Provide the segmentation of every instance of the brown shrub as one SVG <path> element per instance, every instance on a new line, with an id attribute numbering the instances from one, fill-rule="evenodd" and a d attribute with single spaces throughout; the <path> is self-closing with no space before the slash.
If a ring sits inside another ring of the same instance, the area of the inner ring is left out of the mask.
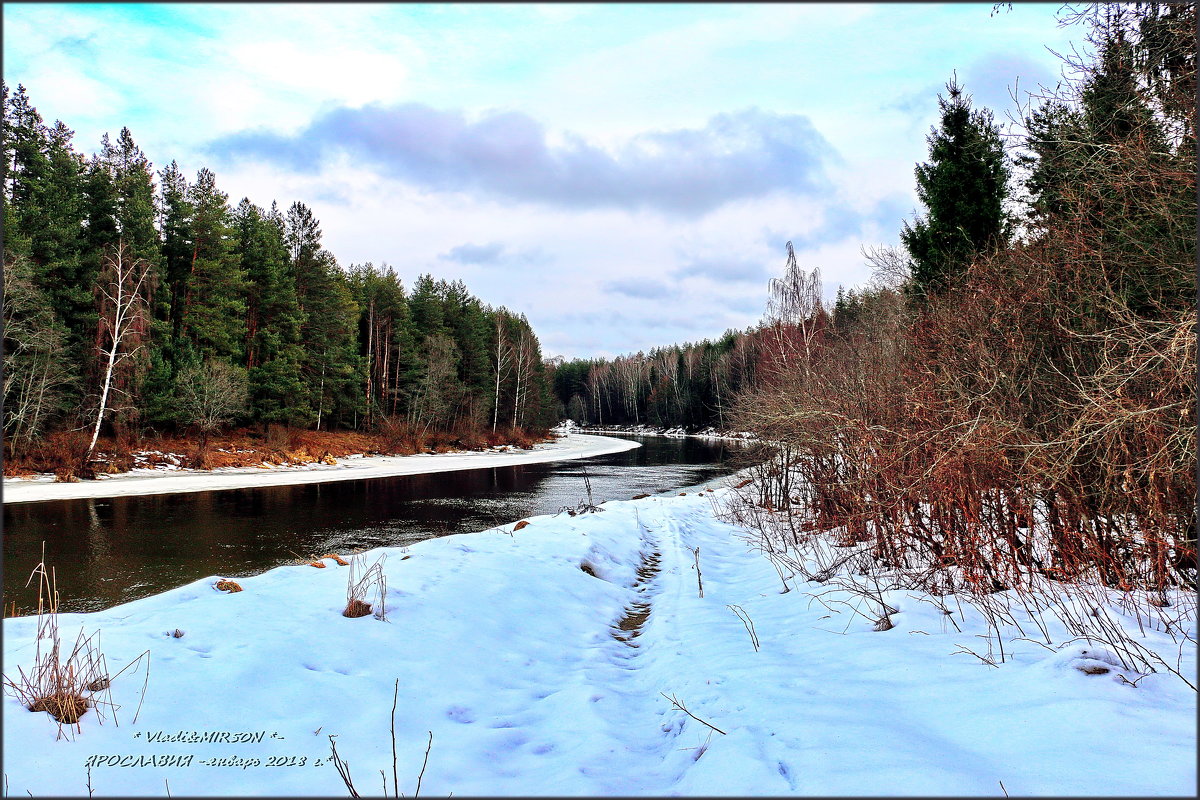
<path id="1" fill-rule="evenodd" d="M 76 469 L 73 467 L 66 466 L 55 469 L 55 482 L 71 483 L 80 481 L 76 474 Z"/>

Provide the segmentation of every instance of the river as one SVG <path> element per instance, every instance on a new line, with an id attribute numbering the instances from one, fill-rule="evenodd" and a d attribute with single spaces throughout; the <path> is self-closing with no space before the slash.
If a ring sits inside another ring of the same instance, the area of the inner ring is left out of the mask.
<path id="1" fill-rule="evenodd" d="M 593 502 L 627 499 L 636 494 L 676 491 L 713 481 L 732 472 L 725 444 L 709 440 L 635 436 L 642 448 L 586 459 L 418 475 L 289 486 L 4 505 L 3 549 L 4 607 L 27 611 L 37 607 L 36 585 L 25 588 L 26 579 L 42 557 L 43 541 L 47 567 L 54 567 L 61 611 L 94 611 L 145 597 L 212 575 L 237 578 L 327 553 L 346 554 L 381 546 L 401 546 L 444 535 L 482 530 L 535 515 L 553 513 L 586 501 L 585 473 L 592 486 Z"/>

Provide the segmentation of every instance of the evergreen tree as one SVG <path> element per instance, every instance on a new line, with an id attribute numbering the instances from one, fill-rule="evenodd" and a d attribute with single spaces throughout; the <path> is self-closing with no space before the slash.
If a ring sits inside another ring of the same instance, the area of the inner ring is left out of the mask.
<path id="1" fill-rule="evenodd" d="M 236 251 L 241 260 L 241 268 L 247 280 L 246 361 L 249 399 L 252 413 L 258 421 L 266 423 L 291 423 L 306 420 L 307 411 L 301 374 L 303 350 L 300 344 L 301 317 L 282 228 L 245 197 L 235 210 Z"/>
<path id="2" fill-rule="evenodd" d="M 303 348 L 302 375 L 309 394 L 310 413 L 319 429 L 357 418 L 362 413 L 365 405 L 359 382 L 364 370 L 363 359 L 358 355 L 357 328 L 359 309 L 353 298 L 348 281 L 332 254 L 322 248 L 320 224 L 306 205 L 296 201 L 289 209 L 286 221 L 285 236 L 296 286 L 298 304 L 302 314 L 301 339 Z"/>
<path id="3" fill-rule="evenodd" d="M 928 138 L 930 161 L 916 167 L 917 194 L 927 211 L 927 216 L 905 224 L 900 239 L 911 256 L 914 287 L 918 295 L 941 292 L 955 280 L 978 254 L 992 251 L 1006 244 L 1009 226 L 1003 206 L 1007 193 L 1009 170 L 998 128 L 987 109 L 972 110 L 969 98 L 952 79 L 947 85 L 948 98 L 939 96 L 940 126 L 932 130 Z"/>
<path id="4" fill-rule="evenodd" d="M 166 278 L 169 307 L 168 315 L 171 322 L 171 341 L 173 350 L 169 359 L 173 369 L 178 360 L 178 351 L 182 345 L 185 300 L 188 278 L 192 267 L 194 248 L 192 225 L 194 209 L 190 199 L 190 191 L 187 180 L 173 160 L 160 174 L 161 201 L 159 206 L 162 243 L 163 271 Z"/>
<path id="5" fill-rule="evenodd" d="M 246 338 L 246 287 L 245 274 L 240 260 L 234 250 L 234 231 L 226 194 L 217 189 L 214 174 L 206 168 L 199 171 L 195 184 L 190 187 L 188 199 L 193 211 L 190 237 L 193 245 L 192 262 L 185 289 L 183 330 L 204 360 L 213 357 L 232 363 L 243 363 Z"/>
<path id="6" fill-rule="evenodd" d="M 16 93 L 5 97 L 4 119 L 5 171 L 5 242 L 6 258 L 26 254 L 31 260 L 36 283 L 45 294 L 56 316 L 67 327 L 67 345 L 77 362 L 86 357 L 95 326 L 90 293 L 98 258 L 89 272 L 83 262 L 85 209 L 83 159 L 72 148 L 73 132 L 61 122 L 47 128 L 21 85 Z"/>
<path id="7" fill-rule="evenodd" d="M 129 130 L 126 126 L 120 132 L 117 143 L 113 145 L 106 133 L 102 140 L 101 160 L 108 168 L 112 176 L 116 197 L 116 219 L 121 235 L 131 256 L 148 262 L 158 269 L 161 258 L 161 244 L 156 225 L 157 218 L 156 197 L 152 165 L 134 141 Z"/>

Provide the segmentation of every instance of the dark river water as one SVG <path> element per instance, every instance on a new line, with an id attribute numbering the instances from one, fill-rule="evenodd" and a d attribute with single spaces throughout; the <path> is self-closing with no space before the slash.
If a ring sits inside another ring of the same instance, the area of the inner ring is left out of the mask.
<path id="1" fill-rule="evenodd" d="M 46 566 L 55 568 L 61 611 L 94 611 L 154 594 L 212 575 L 231 577 L 251 575 L 306 557 L 406 544 L 450 534 L 482 530 L 530 516 L 557 512 L 586 500 L 585 471 L 591 483 L 594 503 L 631 498 L 634 494 L 672 491 L 712 481 L 731 473 L 725 444 L 703 440 L 634 436 L 643 447 L 621 453 L 585 459 L 495 468 L 290 486 L 4 505 L 3 598 L 6 616 L 13 601 L 19 611 L 36 608 L 36 584 L 24 588 L 30 573 L 41 559 L 44 541 Z"/>

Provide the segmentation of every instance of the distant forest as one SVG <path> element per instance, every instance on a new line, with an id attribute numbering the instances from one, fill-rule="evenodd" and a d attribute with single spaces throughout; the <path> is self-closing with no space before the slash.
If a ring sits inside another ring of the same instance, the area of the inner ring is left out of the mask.
<path id="1" fill-rule="evenodd" d="M 341 268 L 333 253 L 323 247 L 321 225 L 304 202 L 261 208 L 245 197 L 233 207 L 208 168 L 189 180 L 174 161 L 156 172 L 126 127 L 89 159 L 75 150 L 65 123 L 45 124 L 23 87 L 3 88 L 4 276 L 4 429 L 6 457 L 23 457 L 43 447 L 52 433 L 86 465 L 100 436 L 127 440 L 151 432 L 189 432 L 203 436 L 235 424 L 263 430 L 273 425 L 321 430 L 388 430 L 419 448 L 433 434 L 542 433 L 557 420 L 538 340 L 524 316 L 474 298 L 463 284 L 422 276 L 405 288 L 394 269 L 369 263 Z"/>

